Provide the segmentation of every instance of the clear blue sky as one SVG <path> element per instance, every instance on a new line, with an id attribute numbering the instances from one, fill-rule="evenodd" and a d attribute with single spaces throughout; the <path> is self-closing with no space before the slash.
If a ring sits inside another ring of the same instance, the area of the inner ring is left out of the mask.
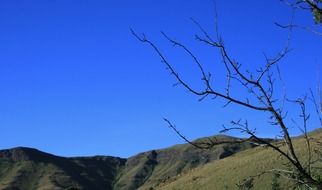
<path id="1" fill-rule="evenodd" d="M 170 119 L 187 137 L 192 139 L 217 133 L 223 124 L 228 124 L 231 119 L 248 118 L 252 126 L 259 128 L 259 135 L 272 136 L 279 130 L 273 130 L 266 123 L 266 117 L 245 109 L 239 109 L 233 106 L 227 109 L 222 109 L 223 102 L 207 99 L 199 103 L 196 97 L 188 93 L 182 87 L 171 87 L 175 82 L 151 48 L 140 43 L 130 33 L 130 28 L 144 33 L 160 47 L 187 80 L 198 86 L 200 76 L 195 72 L 195 68 L 181 52 L 171 47 L 160 35 L 160 30 L 166 31 L 169 35 L 186 44 L 201 58 L 207 69 L 220 76 L 223 70 L 218 67 L 218 53 L 213 49 L 207 48 L 194 40 L 194 34 L 198 33 L 196 26 L 190 21 L 190 17 L 196 18 L 212 35 L 214 31 L 214 10 L 212 1 L 188 0 L 160 0 L 156 1 L 140 0 L 136 1 L 78 0 L 1 0 L 0 5 L 0 123 L 1 130 L 0 149 L 18 146 L 32 147 L 55 154 L 66 156 L 103 154 L 125 157 L 147 150 L 165 147 L 184 142 L 170 130 L 163 121 L 163 117 Z M 219 27 L 228 49 L 236 60 L 252 69 L 264 63 L 263 51 L 272 56 L 286 44 L 287 32 L 275 26 L 274 22 L 286 23 L 290 22 L 291 10 L 278 0 L 248 1 L 230 1 L 218 0 Z M 292 51 L 280 64 L 288 94 L 292 98 L 302 95 L 311 87 L 315 87 L 321 75 L 322 38 L 304 30 L 295 30 L 291 42 Z M 295 23 L 309 25 L 313 23 L 311 15 L 298 12 L 295 15 Z M 296 116 L 298 110 L 292 107 L 290 115 Z M 317 126 L 317 122 L 312 119 L 310 128 Z M 295 133 L 299 133 L 295 128 L 290 128 Z"/>

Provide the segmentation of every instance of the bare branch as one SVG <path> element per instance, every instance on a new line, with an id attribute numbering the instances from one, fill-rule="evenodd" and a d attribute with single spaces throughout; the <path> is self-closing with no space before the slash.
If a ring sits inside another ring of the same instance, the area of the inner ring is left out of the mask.
<path id="1" fill-rule="evenodd" d="M 215 136 L 214 139 L 208 138 L 208 142 L 193 142 L 188 139 L 179 131 L 178 130 L 175 125 L 172 124 L 168 119 L 164 118 L 162 119 L 167 123 L 169 128 L 170 128 L 180 137 L 186 142 L 191 145 L 199 149 L 201 149 L 206 150 L 211 148 L 214 146 L 224 144 L 238 144 L 246 142 L 251 142 L 252 139 L 249 138 L 245 139 L 227 140 L 217 140 L 217 139 Z"/>
<path id="2" fill-rule="evenodd" d="M 140 37 L 132 30 L 131 29 L 132 34 L 140 41 L 144 43 L 148 43 L 155 51 L 159 56 L 164 64 L 166 64 L 167 68 L 169 69 L 171 74 L 174 75 L 178 82 L 179 83 L 185 87 L 188 91 L 194 94 L 199 96 L 212 95 L 216 97 L 220 97 L 226 100 L 252 109 L 265 111 L 269 111 L 271 109 L 267 107 L 262 107 L 254 105 L 251 104 L 231 97 L 231 96 L 226 95 L 214 90 L 210 86 L 206 86 L 206 90 L 200 91 L 194 89 L 180 77 L 173 67 L 167 60 L 165 57 L 157 47 L 156 45 L 149 40 L 148 40 L 144 34 Z"/>
<path id="3" fill-rule="evenodd" d="M 310 91 L 311 97 L 311 101 L 312 101 L 314 105 L 315 111 L 319 119 L 320 125 L 321 128 L 322 126 L 322 119 L 321 115 L 322 111 L 322 103 L 321 101 L 321 106 L 319 106 L 319 103 L 318 103 L 316 98 L 315 97 L 313 92 L 311 88 Z M 321 90 L 319 89 L 318 88 L 318 92 L 320 96 L 321 96 L 321 92 L 319 92 Z"/>
<path id="4" fill-rule="evenodd" d="M 315 30 L 310 27 L 304 26 L 293 24 L 286 24 L 284 25 L 279 23 L 275 23 L 275 25 L 281 28 L 287 29 L 294 28 L 298 28 L 302 30 L 305 30 L 319 36 L 322 36 L 322 32 Z"/>

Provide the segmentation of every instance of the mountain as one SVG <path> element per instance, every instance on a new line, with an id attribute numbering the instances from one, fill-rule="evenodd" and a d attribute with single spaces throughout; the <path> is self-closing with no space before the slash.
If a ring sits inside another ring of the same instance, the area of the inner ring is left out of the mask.
<path id="1" fill-rule="evenodd" d="M 126 160 L 121 158 L 105 156 L 86 157 L 68 158 L 61 157 L 41 152 L 35 149 L 20 147 L 11 149 L 0 151 L 0 189 L 15 190 L 39 189 L 43 190 L 76 189 L 89 189 L 106 190 L 113 189 L 113 181 L 118 172 L 119 169 L 125 164 Z"/>
<path id="2" fill-rule="evenodd" d="M 268 148 L 256 146 L 254 143 L 244 142 L 237 144 L 221 144 L 213 146 L 210 150 L 204 150 L 198 149 L 189 144 L 176 145 L 165 149 L 147 151 L 131 157 L 127 159 L 108 156 L 78 157 L 62 157 L 42 152 L 38 150 L 29 148 L 21 147 L 4 150 L 0 150 L 0 189 L 7 190 L 60 190 L 65 189 L 74 190 L 78 189 L 89 190 L 126 190 L 145 189 L 149 190 L 158 189 L 225 189 L 236 189 L 235 184 L 241 179 L 250 175 L 255 174 L 263 169 L 283 165 L 282 159 Z M 208 140 L 227 141 L 241 140 L 242 139 L 222 135 L 198 139 L 194 143 L 210 142 Z M 271 176 L 258 180 L 255 185 L 262 185 L 263 189 L 270 189 Z M 301 137 L 295 140 L 295 144 L 301 144 L 299 152 L 305 152 L 305 143 Z M 314 136 L 321 137 L 322 132 L 316 132 Z"/>

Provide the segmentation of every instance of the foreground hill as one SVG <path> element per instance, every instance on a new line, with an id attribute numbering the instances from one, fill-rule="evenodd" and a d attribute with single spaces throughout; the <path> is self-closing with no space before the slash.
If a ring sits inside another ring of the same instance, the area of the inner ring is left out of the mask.
<path id="1" fill-rule="evenodd" d="M 267 147 L 256 147 L 238 153 L 226 158 L 214 162 L 210 162 L 204 165 L 177 176 L 154 188 L 156 189 L 163 190 L 175 189 L 179 190 L 190 190 L 229 189 L 238 189 L 236 184 L 249 177 L 264 173 L 266 173 L 254 178 L 253 185 L 254 183 L 253 189 L 257 190 L 272 190 L 272 183 L 279 184 L 280 188 L 278 189 L 293 189 L 294 185 L 291 181 L 281 176 L 277 176 L 273 173 L 268 171 L 275 169 L 281 169 L 290 170 L 290 166 L 287 164 L 288 162 L 271 149 Z M 298 137 L 293 139 L 296 151 L 303 163 L 308 163 L 308 151 L 305 139 L 302 137 Z M 322 150 L 321 144 L 322 140 L 322 130 L 317 130 L 309 134 L 310 135 L 312 149 L 320 151 Z M 321 159 L 322 157 L 321 152 L 317 153 L 313 153 L 313 158 L 311 159 L 319 161 L 313 166 L 317 169 L 312 171 L 316 176 L 322 177 L 322 163 Z M 148 189 L 150 188 L 142 186 L 141 189 Z"/>
<path id="2" fill-rule="evenodd" d="M 268 148 L 255 146 L 254 143 L 245 143 L 233 144 L 217 145 L 208 150 L 201 150 L 196 148 L 189 144 L 176 145 L 165 149 L 155 150 L 141 153 L 127 159 L 107 156 L 81 157 L 73 157 L 69 158 L 61 157 L 42 152 L 35 149 L 21 147 L 5 150 L 0 150 L 0 189 L 7 190 L 27 190 L 31 189 L 48 190 L 76 189 L 93 190 L 109 190 L 162 189 L 180 189 L 184 190 L 189 189 L 202 189 L 206 190 L 211 189 L 236 189 L 236 184 L 240 180 L 263 171 L 278 167 L 285 167 L 281 158 Z M 266 174 L 255 180 L 255 189 L 271 189 L 272 175 Z M 238 140 L 238 138 L 226 136 L 215 136 L 196 140 L 195 142 L 206 142 L 210 139 L 215 139 L 218 141 L 225 141 Z M 306 148 L 304 140 L 300 137 L 293 140 L 298 147 L 297 151 L 305 158 Z M 316 139 L 321 139 L 322 132 L 316 132 L 311 135 Z M 287 185 L 285 181 L 279 179 L 282 185 Z"/>

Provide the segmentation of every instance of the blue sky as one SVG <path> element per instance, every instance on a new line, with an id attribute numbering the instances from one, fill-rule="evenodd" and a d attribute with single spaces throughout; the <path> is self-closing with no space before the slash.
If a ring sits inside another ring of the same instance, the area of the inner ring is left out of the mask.
<path id="1" fill-rule="evenodd" d="M 200 77 L 191 61 L 181 52 L 171 46 L 160 34 L 161 30 L 190 47 L 205 64 L 205 68 L 214 73 L 221 84 L 223 71 L 218 58 L 218 52 L 201 44 L 194 40 L 194 34 L 199 33 L 198 28 L 190 21 L 191 17 L 199 21 L 210 34 L 214 34 L 214 9 L 212 1 L 189 0 L 135 1 L 126 0 L 120 1 L 94 0 L 89 1 L 77 0 L 31 0 L 25 1 L 5 0 L 0 2 L 0 124 L 2 136 L 0 142 L 0 149 L 21 146 L 32 147 L 63 156 L 92 155 L 102 154 L 126 157 L 142 151 L 164 147 L 184 142 L 168 128 L 161 118 L 166 117 L 176 124 L 179 130 L 191 139 L 216 134 L 221 128 L 222 124 L 228 124 L 231 119 L 248 118 L 251 125 L 258 128 L 258 133 L 263 136 L 273 136 L 279 131 L 266 124 L 267 116 L 242 108 L 232 106 L 227 109 L 222 109 L 223 101 L 209 99 L 199 102 L 198 98 L 188 93 L 181 87 L 172 87 L 175 82 L 152 49 L 136 40 L 130 33 L 130 27 L 139 33 L 143 32 L 160 47 L 187 81 L 198 87 Z M 254 69 L 264 63 L 263 51 L 272 56 L 286 44 L 288 32 L 275 26 L 273 22 L 288 23 L 292 14 L 291 9 L 278 0 L 248 1 L 229 1 L 217 0 L 220 32 L 231 55 L 246 68 Z M 321 61 L 322 38 L 307 31 L 298 29 L 293 32 L 291 44 L 292 51 L 280 64 L 288 96 L 293 98 L 303 95 L 310 88 L 315 88 L 321 77 Z M 309 26 L 313 24 L 312 16 L 308 13 L 296 12 L 294 22 L 303 25 Z M 298 108 L 290 107 L 290 118 L 297 115 Z M 317 126 L 317 121 L 313 118 L 310 123 L 310 130 Z M 299 131 L 291 126 L 292 131 L 295 135 Z"/>

